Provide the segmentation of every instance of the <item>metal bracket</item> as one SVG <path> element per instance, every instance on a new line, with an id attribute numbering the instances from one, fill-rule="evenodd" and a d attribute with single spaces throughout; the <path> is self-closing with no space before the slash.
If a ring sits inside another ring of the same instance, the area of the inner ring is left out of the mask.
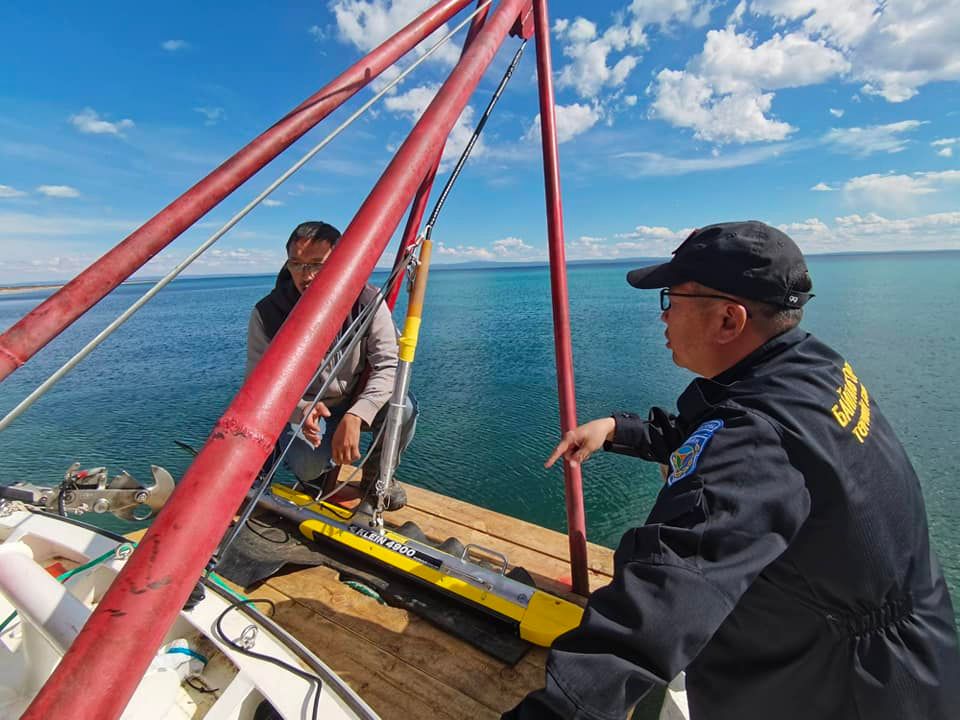
<path id="1" fill-rule="evenodd" d="M 175 484 L 170 472 L 159 466 L 151 466 L 153 485 L 142 485 L 124 470 L 110 480 L 105 466 L 80 471 L 80 463 L 75 463 L 66 471 L 62 485 L 51 487 L 38 486 L 31 483 L 18 483 L 0 489 L 0 494 L 43 509 L 57 510 L 61 494 L 64 509 L 76 515 L 92 512 L 99 514 L 110 513 L 121 519 L 132 521 L 146 520 L 159 512 L 174 490 Z"/>

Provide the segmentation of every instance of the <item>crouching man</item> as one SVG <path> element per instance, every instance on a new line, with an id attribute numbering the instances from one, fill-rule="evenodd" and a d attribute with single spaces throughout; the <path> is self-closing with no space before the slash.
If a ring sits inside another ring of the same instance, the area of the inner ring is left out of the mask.
<path id="1" fill-rule="evenodd" d="M 377 309 L 367 335 L 354 347 L 305 421 L 301 438 L 296 436 L 283 462 L 301 483 L 328 489 L 338 473 L 331 471 L 360 459 L 360 431 L 372 431 L 375 438 L 386 417 L 398 361 L 397 332 L 388 307 L 382 303 Z M 251 314 L 248 327 L 246 375 L 250 374 L 287 317 L 327 260 L 341 234 L 336 228 L 324 222 L 310 221 L 297 225 L 286 243 L 287 261 L 278 275 L 274 289 L 257 303 Z M 278 449 L 283 450 L 294 436 L 294 425 L 298 425 L 331 373 L 332 365 L 308 387 L 278 441 Z M 362 470 L 361 491 L 366 495 L 371 493 L 378 477 L 382 443 L 377 443 Z M 407 447 L 415 431 L 417 409 L 413 396 L 407 396 L 404 413 L 400 453 Z M 344 328 L 367 306 L 375 301 L 377 290 L 366 284 L 345 323 Z M 398 483 L 390 483 L 386 506 L 390 510 L 400 509 L 406 502 L 405 492 Z"/>

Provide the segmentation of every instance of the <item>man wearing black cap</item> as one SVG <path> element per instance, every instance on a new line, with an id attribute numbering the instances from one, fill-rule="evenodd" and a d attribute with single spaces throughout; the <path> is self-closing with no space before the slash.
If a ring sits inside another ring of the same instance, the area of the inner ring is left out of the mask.
<path id="1" fill-rule="evenodd" d="M 616 552 L 613 582 L 591 595 L 581 626 L 556 640 L 548 658 L 546 688 L 530 695 L 504 718 L 620 719 L 652 687 L 665 685 L 683 669 L 692 720 L 943 720 L 960 717 L 960 659 L 952 606 L 940 567 L 930 548 L 925 510 L 918 480 L 899 441 L 852 364 L 797 326 L 813 287 L 801 252 L 786 234 L 756 221 L 710 225 L 691 234 L 666 264 L 630 271 L 628 281 L 637 288 L 661 288 L 662 318 L 675 363 L 699 375 L 681 395 L 676 417 L 654 407 L 648 420 L 621 411 L 568 432 L 547 462 L 581 463 L 600 447 L 667 465 L 666 481 L 644 526 L 626 532 Z"/>

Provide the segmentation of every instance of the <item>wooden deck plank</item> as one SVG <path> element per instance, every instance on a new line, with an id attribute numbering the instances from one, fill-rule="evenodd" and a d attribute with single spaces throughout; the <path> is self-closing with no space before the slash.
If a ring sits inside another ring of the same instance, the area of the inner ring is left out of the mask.
<path id="1" fill-rule="evenodd" d="M 545 650 L 535 648 L 513 667 L 503 664 L 464 642 L 437 629 L 425 620 L 404 610 L 385 606 L 339 582 L 337 573 L 327 568 L 318 567 L 272 578 L 268 583 L 270 587 L 308 608 L 319 616 L 348 630 L 400 661 L 418 669 L 430 677 L 488 707 L 503 712 L 503 702 L 515 703 L 530 689 L 543 682 Z"/>
<path id="2" fill-rule="evenodd" d="M 269 598 L 276 604 L 275 620 L 318 656 L 345 681 L 385 720 L 410 720 L 414 718 L 430 718 L 434 720 L 459 720 L 473 718 L 494 720 L 502 710 L 484 704 L 432 677 L 421 668 L 398 657 L 269 586 L 262 586 L 250 596 Z"/>
<path id="3" fill-rule="evenodd" d="M 408 495 L 408 506 L 482 532 L 494 537 L 527 547 L 538 552 L 558 559 L 569 565 L 569 543 L 566 535 L 525 521 L 405 483 L 403 483 Z M 592 571 L 612 578 L 613 560 L 611 549 L 594 543 L 588 543 L 588 567 Z M 391 516 L 402 516 L 402 510 Z"/>

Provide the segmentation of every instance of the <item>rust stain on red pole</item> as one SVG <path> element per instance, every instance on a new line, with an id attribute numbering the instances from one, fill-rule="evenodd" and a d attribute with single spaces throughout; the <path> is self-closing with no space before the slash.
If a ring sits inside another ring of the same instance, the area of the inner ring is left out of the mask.
<path id="1" fill-rule="evenodd" d="M 545 0 L 534 0 L 534 13 L 545 186 L 555 344 L 561 432 L 566 432 L 577 426 L 575 392 L 565 257 L 558 147 L 555 116 L 549 36 L 549 24 Z M 585 514 L 583 501 L 581 468 L 564 463 L 564 469 L 571 568 L 574 591 L 582 595 L 589 594 Z"/>
<path id="2" fill-rule="evenodd" d="M 523 0 L 503 0 L 410 134 L 358 212 L 309 290 L 303 295 L 258 364 L 239 391 L 171 497 L 44 687 L 24 714 L 23 720 L 69 717 L 73 720 L 115 720 L 122 712 L 165 635 L 196 582 L 287 419 L 379 257 L 436 154 L 436 148 L 444 141 L 516 18 Z M 97 677 L 96 692 L 76 693 L 76 677 Z"/>
<path id="3" fill-rule="evenodd" d="M 0 336 L 0 382 L 26 362 L 52 339 L 164 248 L 213 207 L 388 67 L 468 4 L 471 0 L 442 0 L 421 15 L 296 108 L 112 249 Z"/>

